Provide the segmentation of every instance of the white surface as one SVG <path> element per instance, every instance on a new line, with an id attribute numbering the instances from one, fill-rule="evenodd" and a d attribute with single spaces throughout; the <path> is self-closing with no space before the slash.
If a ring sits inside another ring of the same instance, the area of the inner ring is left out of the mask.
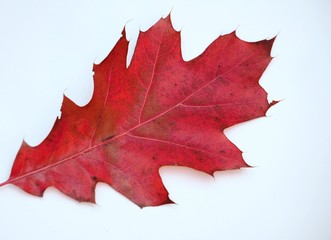
<path id="1" fill-rule="evenodd" d="M 330 1 L 279 1 L 216 0 L 192 1 L 137 1 L 133 0 L 103 1 L 36 1 L 1 0 L 0 6 L 0 180 L 6 180 L 23 137 L 32 145 L 37 145 L 47 136 L 60 109 L 63 93 L 80 105 L 86 104 L 90 99 L 93 89 L 92 75 L 91 71 L 93 62 L 99 62 L 106 56 L 117 40 L 125 23 L 129 38 L 136 39 L 139 28 L 145 30 L 170 11 L 175 29 L 182 29 L 182 44 L 185 60 L 197 56 L 217 36 L 237 29 L 238 36 L 245 40 L 254 41 L 272 37 L 278 34 L 272 52 L 274 59 L 260 81 L 269 94 L 270 99 L 286 99 L 268 111 L 269 117 L 236 126 L 226 131 L 229 138 L 243 150 L 246 161 L 257 168 L 215 173 L 215 179 L 202 173 L 185 168 L 161 168 L 161 176 L 172 198 L 177 204 L 141 209 L 103 183 L 97 187 L 97 205 L 76 202 L 63 195 L 53 188 L 48 189 L 43 198 L 31 196 L 10 185 L 0 188 L 0 240 L 43 239 L 53 240 L 80 239 L 218 239 L 237 240 L 241 239 L 272 240 L 331 240 L 331 155 L 330 151 L 331 135 L 330 81 L 331 55 Z"/>

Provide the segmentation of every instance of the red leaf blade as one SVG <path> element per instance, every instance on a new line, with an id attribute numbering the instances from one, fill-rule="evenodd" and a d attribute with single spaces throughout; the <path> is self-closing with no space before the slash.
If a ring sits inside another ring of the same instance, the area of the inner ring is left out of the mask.
<path id="1" fill-rule="evenodd" d="M 271 105 L 267 100 L 267 94 L 258 83 L 260 77 L 271 60 L 270 53 L 273 40 L 250 43 L 241 40 L 233 33 L 219 37 L 199 57 L 187 62 L 182 60 L 180 44 L 180 34 L 174 30 L 169 17 L 161 20 L 147 31 L 140 34 L 130 67 L 126 68 L 126 60 L 128 45 L 125 33 L 105 60 L 94 68 L 95 89 L 92 99 L 85 107 L 80 108 L 68 99 L 64 98 L 61 119 L 57 120 L 49 136 L 38 146 L 33 148 L 24 143 L 18 153 L 9 180 L 1 185 L 11 183 L 34 195 L 41 196 L 47 187 L 54 186 L 65 194 L 79 201 L 95 202 L 95 187 L 97 182 L 105 182 L 140 206 L 153 206 L 172 202 L 169 198 L 159 174 L 159 168 L 166 165 L 187 166 L 211 174 L 216 171 L 247 167 L 239 149 L 225 137 L 223 130 L 232 125 L 263 116 Z"/>

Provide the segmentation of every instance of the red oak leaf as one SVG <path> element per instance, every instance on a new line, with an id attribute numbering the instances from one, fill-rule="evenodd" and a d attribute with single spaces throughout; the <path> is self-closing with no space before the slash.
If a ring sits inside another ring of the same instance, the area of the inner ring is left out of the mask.
<path id="1" fill-rule="evenodd" d="M 128 44 L 124 33 L 108 56 L 99 64 L 94 66 L 94 93 L 90 102 L 84 107 L 80 107 L 64 96 L 61 119 L 57 119 L 53 128 L 48 137 L 38 147 L 30 147 L 24 141 L 18 153 L 8 180 L 0 185 L 14 184 L 30 194 L 41 196 L 47 187 L 54 186 L 63 193 L 79 201 L 95 202 L 95 189 L 97 182 L 105 182 L 139 206 L 151 206 L 172 203 L 159 175 L 159 168 L 166 165 L 185 166 L 211 174 L 216 171 L 248 167 L 242 157 L 242 152 L 224 136 L 224 129 L 235 124 L 263 116 L 272 104 L 267 102 L 267 94 L 258 82 L 260 77 L 271 60 L 270 53 L 273 39 L 250 43 L 241 40 L 233 33 L 219 37 L 199 56 L 187 62 L 182 59 L 180 44 L 180 33 L 174 30 L 169 17 L 160 20 L 147 31 L 140 33 L 130 67 L 126 67 Z"/>

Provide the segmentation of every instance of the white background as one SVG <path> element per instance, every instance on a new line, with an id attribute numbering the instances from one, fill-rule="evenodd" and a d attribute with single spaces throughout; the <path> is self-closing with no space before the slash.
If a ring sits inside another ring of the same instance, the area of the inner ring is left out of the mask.
<path id="1" fill-rule="evenodd" d="M 257 0 L 150 1 L 120 0 L 69 1 L 65 0 L 49 1 L 0 0 L 0 180 L 4 181 L 8 178 L 13 161 L 23 138 L 31 145 L 37 145 L 47 136 L 59 112 L 64 94 L 80 105 L 86 104 L 93 93 L 92 64 L 100 62 L 108 53 L 116 42 L 125 24 L 128 38 L 132 40 L 130 47 L 132 53 L 139 28 L 145 30 L 170 11 L 174 26 L 178 30 L 182 29 L 182 45 L 184 58 L 188 60 L 200 54 L 209 43 L 218 36 L 236 30 L 238 36 L 248 42 L 271 38 L 278 34 L 272 50 L 273 60 L 260 81 L 261 85 L 269 92 L 269 99 L 284 99 L 268 112 L 268 117 L 235 126 L 226 131 L 227 135 L 244 153 L 244 157 L 248 163 L 258 167 L 233 171 L 217 172 L 213 178 L 203 173 L 186 168 L 164 167 L 160 171 L 164 183 L 176 205 L 168 205 L 141 209 L 103 183 L 97 185 L 97 205 L 77 202 L 63 195 L 53 188 L 47 189 L 44 198 L 34 197 L 11 185 L 0 188 L 0 240 L 43 239 L 55 240 L 90 239 L 211 239 L 331 240 L 331 128 L 330 85 L 331 55 L 331 2 L 319 0 L 303 1 L 277 0 L 273 1 Z"/>

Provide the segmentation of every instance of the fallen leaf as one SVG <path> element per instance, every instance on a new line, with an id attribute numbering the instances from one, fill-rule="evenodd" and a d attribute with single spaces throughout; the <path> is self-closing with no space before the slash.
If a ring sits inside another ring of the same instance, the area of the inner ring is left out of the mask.
<path id="1" fill-rule="evenodd" d="M 78 201 L 95 202 L 95 187 L 98 182 L 105 182 L 139 206 L 154 206 L 173 202 L 169 198 L 159 174 L 160 166 L 186 166 L 210 174 L 216 171 L 248 167 L 242 157 L 242 152 L 224 136 L 224 129 L 238 123 L 263 116 L 273 103 L 268 103 L 266 91 L 259 85 L 258 81 L 271 60 L 270 51 L 274 39 L 250 43 L 239 39 L 234 32 L 217 38 L 201 55 L 189 61 L 184 61 L 181 54 L 180 33 L 174 30 L 169 17 L 160 20 L 146 32 L 141 32 L 130 65 L 126 67 L 128 47 L 125 32 L 105 60 L 93 67 L 94 75 L 94 93 L 90 102 L 84 107 L 80 107 L 64 96 L 61 119 L 57 119 L 53 128 L 48 137 L 38 147 L 30 147 L 24 141 L 17 155 L 9 179 L 0 185 L 13 184 L 33 195 L 42 196 L 46 188 L 53 186 L 63 193 Z"/>

